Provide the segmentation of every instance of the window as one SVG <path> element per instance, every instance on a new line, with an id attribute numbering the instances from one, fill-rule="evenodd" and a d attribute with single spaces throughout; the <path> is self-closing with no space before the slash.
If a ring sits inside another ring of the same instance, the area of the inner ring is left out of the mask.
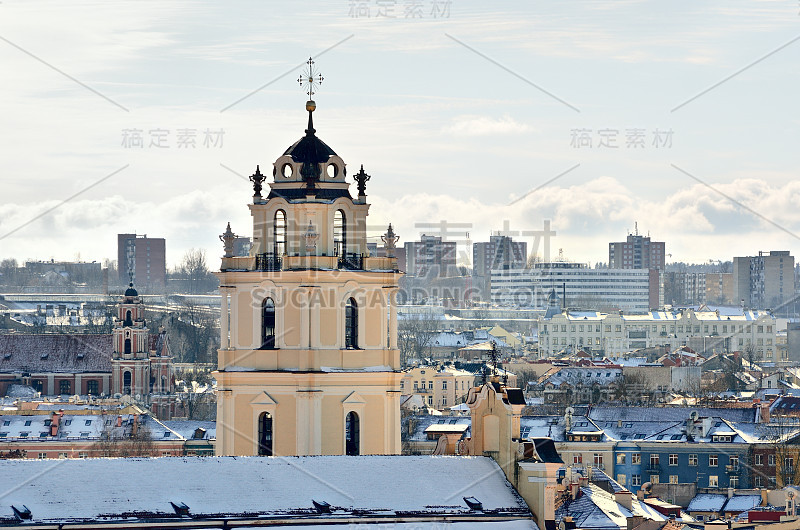
<path id="1" fill-rule="evenodd" d="M 650 482 L 653 484 L 658 484 L 659 482 L 660 476 L 656 474 L 652 474 L 654 475 L 650 475 Z"/>
<path id="2" fill-rule="evenodd" d="M 70 394 L 71 392 L 71 382 L 68 380 L 61 380 L 59 383 L 59 394 L 63 395 Z"/>
<path id="3" fill-rule="evenodd" d="M 735 475 L 731 475 L 729 479 L 729 487 L 734 489 L 738 488 L 738 485 L 739 477 Z"/>
<path id="4" fill-rule="evenodd" d="M 718 455 L 716 454 L 711 454 L 713 455 L 709 455 L 709 464 L 707 464 L 711 467 L 715 467 L 718 466 Z"/>
<path id="5" fill-rule="evenodd" d="M 672 484 L 678 484 L 678 475 L 670 475 L 669 478 L 669 483 Z"/>
<path id="6" fill-rule="evenodd" d="M 32 422 L 31 420 L 26 420 L 24 424 L 26 426 L 30 426 Z"/>
<path id="7" fill-rule="evenodd" d="M 653 467 L 658 466 L 660 463 L 660 455 L 658 454 L 650 454 L 650 466 Z"/>
<path id="8" fill-rule="evenodd" d="M 624 453 L 618 453 L 616 456 L 616 464 L 619 465 L 625 465 L 626 461 L 626 454 Z"/>
<path id="9" fill-rule="evenodd" d="M 762 464 L 762 454 L 755 454 L 754 457 L 754 465 L 761 466 Z"/>
<path id="10" fill-rule="evenodd" d="M 261 349 L 275 349 L 275 305 L 273 299 L 268 297 L 262 302 L 262 321 L 261 344 Z"/>
<path id="11" fill-rule="evenodd" d="M 433 390 L 434 386 L 434 382 L 432 380 L 428 382 L 428 388 L 429 390 Z"/>
<path id="12" fill-rule="evenodd" d="M 351 411 L 346 415 L 345 430 L 346 450 L 346 454 L 351 456 L 360 455 L 360 424 L 358 413 Z"/>
<path id="13" fill-rule="evenodd" d="M 347 246 L 346 243 L 346 219 L 343 210 L 336 210 L 334 218 L 334 256 L 345 256 Z"/>
<path id="14" fill-rule="evenodd" d="M 677 466 L 678 464 L 678 455 L 676 454 L 670 454 L 669 457 L 669 465 L 672 466 Z"/>
<path id="15" fill-rule="evenodd" d="M 729 457 L 729 464 L 734 470 L 739 468 L 739 456 L 737 455 L 733 455 Z"/>
<path id="16" fill-rule="evenodd" d="M 123 393 L 130 395 L 131 393 L 131 387 L 132 377 L 130 371 L 125 371 L 123 374 Z"/>
<path id="17" fill-rule="evenodd" d="M 43 452 L 39 452 L 38 455 L 38 459 L 46 459 L 47 457 L 47 453 Z"/>
<path id="18" fill-rule="evenodd" d="M 129 355 L 132 351 L 132 347 L 131 340 L 130 338 L 126 338 L 124 342 L 124 353 Z"/>
<path id="19" fill-rule="evenodd" d="M 88 452 L 84 451 L 82 451 L 78 453 L 79 458 L 88 458 Z"/>
<path id="20" fill-rule="evenodd" d="M 624 486 L 626 483 L 626 475 L 624 474 L 617 474 L 617 481 L 620 485 Z"/>
<path id="21" fill-rule="evenodd" d="M 642 464 L 641 463 L 641 453 L 632 453 L 631 458 L 631 464 L 636 465 Z"/>
<path id="22" fill-rule="evenodd" d="M 775 455 L 773 454 L 769 454 L 768 457 L 768 466 L 772 467 L 775 466 Z"/>
<path id="23" fill-rule="evenodd" d="M 447 381 L 442 381 L 442 390 L 447 390 Z"/>
<path id="24" fill-rule="evenodd" d="M 633 474 L 631 477 L 631 485 L 634 486 L 641 486 L 641 475 L 637 474 Z"/>
<path id="25" fill-rule="evenodd" d="M 89 380 L 87 383 L 87 393 L 90 395 L 98 395 L 99 393 L 99 384 L 97 380 Z"/>
<path id="26" fill-rule="evenodd" d="M 283 210 L 277 210 L 274 217 L 273 234 L 274 243 L 273 244 L 273 250 L 276 257 L 279 257 L 285 255 L 287 251 L 287 230 L 286 215 Z"/>
<path id="27" fill-rule="evenodd" d="M 690 454 L 688 458 L 688 465 L 692 467 L 696 467 L 698 464 L 698 455 L 696 454 Z"/>
<path id="28" fill-rule="evenodd" d="M 259 430 L 258 434 L 259 438 L 258 451 L 259 456 L 273 456 L 273 419 L 271 414 L 267 412 L 262 412 L 259 417 Z"/>
<path id="29" fill-rule="evenodd" d="M 428 395 L 428 405 L 431 406 L 433 405 L 433 396 Z"/>
<path id="30" fill-rule="evenodd" d="M 581 465 L 582 463 L 582 454 L 574 454 L 573 457 L 573 464 L 576 465 Z"/>
<path id="31" fill-rule="evenodd" d="M 603 467 L 603 455 L 598 453 L 594 453 L 593 458 L 594 466 L 599 468 L 602 469 Z"/>
<path id="32" fill-rule="evenodd" d="M 718 476 L 714 475 L 710 475 L 708 479 L 708 487 L 711 488 L 717 488 L 719 484 L 718 480 Z"/>
<path id="33" fill-rule="evenodd" d="M 64 452 L 59 452 L 58 457 L 60 459 L 64 459 L 68 458 L 68 453 Z"/>
<path id="34" fill-rule="evenodd" d="M 754 485 L 756 488 L 760 488 L 763 487 L 763 481 L 761 476 L 760 475 L 756 475 L 754 478 Z"/>
<path id="35" fill-rule="evenodd" d="M 345 347 L 349 349 L 357 349 L 358 329 L 358 311 L 355 299 L 351 297 L 347 301 L 345 309 Z"/>

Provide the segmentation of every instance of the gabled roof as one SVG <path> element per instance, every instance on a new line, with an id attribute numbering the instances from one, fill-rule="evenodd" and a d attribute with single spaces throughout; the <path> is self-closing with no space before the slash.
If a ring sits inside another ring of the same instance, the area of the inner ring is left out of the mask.
<path id="1" fill-rule="evenodd" d="M 508 514 L 522 519 L 530 516 L 529 509 L 508 482 L 498 465 L 489 457 L 375 456 L 319 456 L 315 457 L 200 457 L 117 459 L 72 459 L 60 461 L 58 465 L 42 460 L 0 460 L 0 472 L 9 490 L 0 509 L 0 517 L 13 518 L 10 506 L 27 505 L 37 523 L 64 523 L 92 520 L 123 521 L 124 514 L 130 514 L 125 526 L 140 518 L 175 518 L 170 502 L 187 504 L 192 515 L 240 516 L 279 515 L 287 517 L 318 517 L 311 500 L 329 503 L 333 514 L 322 516 L 328 523 L 332 515 L 386 515 L 395 517 L 410 513 L 428 516 L 472 513 L 461 497 L 475 497 L 483 506 L 483 513 Z M 20 487 L 32 477 L 45 475 L 48 480 L 38 481 L 36 487 Z M 76 480 L 76 477 L 91 477 L 91 480 Z"/>
<path id="2" fill-rule="evenodd" d="M 713 512 L 720 513 L 727 500 L 727 496 L 722 494 L 714 494 L 702 493 L 695 496 L 690 502 L 687 508 L 687 512 Z"/>
<path id="3" fill-rule="evenodd" d="M 112 336 L 108 334 L 0 334 L 0 373 L 39 372 L 72 373 L 101 372 L 111 372 Z"/>

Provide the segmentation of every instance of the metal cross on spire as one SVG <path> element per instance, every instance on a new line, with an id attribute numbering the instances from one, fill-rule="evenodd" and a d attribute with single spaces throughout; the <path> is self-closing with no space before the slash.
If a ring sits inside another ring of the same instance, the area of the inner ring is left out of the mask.
<path id="1" fill-rule="evenodd" d="M 310 56 L 306 63 L 308 66 L 300 76 L 297 81 L 303 89 L 308 95 L 311 101 L 317 89 L 324 79 L 322 75 L 318 73 L 314 67 L 315 62 Z"/>

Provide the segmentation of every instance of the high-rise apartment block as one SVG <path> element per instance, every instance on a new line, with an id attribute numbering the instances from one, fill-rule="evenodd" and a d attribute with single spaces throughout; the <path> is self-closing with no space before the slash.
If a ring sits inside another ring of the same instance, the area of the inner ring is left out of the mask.
<path id="1" fill-rule="evenodd" d="M 453 241 L 445 241 L 441 236 L 430 236 L 423 234 L 418 242 L 405 242 L 406 266 L 406 273 L 413 276 L 435 276 L 444 277 L 456 274 L 457 243 Z"/>
<path id="2" fill-rule="evenodd" d="M 149 238 L 145 235 L 129 234 L 118 234 L 118 271 L 120 284 L 134 283 L 139 288 L 146 292 L 163 291 L 166 285 L 165 238 Z"/>
<path id="3" fill-rule="evenodd" d="M 779 310 L 781 306 L 793 298 L 795 291 L 794 260 L 789 251 L 771 251 L 767 253 L 759 251 L 758 256 L 734 257 L 733 262 L 733 295 L 735 303 L 742 303 L 751 308 Z"/>
<path id="4" fill-rule="evenodd" d="M 510 236 L 493 235 L 488 242 L 478 242 L 473 244 L 473 275 L 478 276 L 489 277 L 492 270 L 523 269 L 527 264 L 527 242 L 514 242 Z"/>
<path id="5" fill-rule="evenodd" d="M 628 234 L 626 242 L 609 242 L 609 260 L 608 267 L 614 269 L 652 269 L 665 270 L 665 243 L 652 241 L 649 236 L 644 236 L 637 234 Z"/>

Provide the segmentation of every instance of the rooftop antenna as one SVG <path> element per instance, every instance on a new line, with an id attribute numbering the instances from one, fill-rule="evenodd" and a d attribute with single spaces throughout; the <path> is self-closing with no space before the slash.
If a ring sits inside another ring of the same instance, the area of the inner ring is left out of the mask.
<path id="1" fill-rule="evenodd" d="M 640 235 L 638 233 L 638 221 L 635 221 L 635 234 L 636 236 Z"/>

